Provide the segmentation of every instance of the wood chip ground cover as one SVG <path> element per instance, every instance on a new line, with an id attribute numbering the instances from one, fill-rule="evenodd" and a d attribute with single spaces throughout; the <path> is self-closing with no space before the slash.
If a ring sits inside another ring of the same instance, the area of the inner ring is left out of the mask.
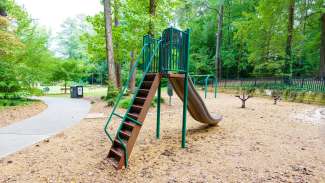
<path id="1" fill-rule="evenodd" d="M 181 133 L 182 103 L 175 95 L 172 99 L 172 106 L 162 105 L 161 124 L 161 139 L 157 140 L 155 136 L 156 109 L 152 108 L 149 112 L 130 158 L 129 168 L 117 171 L 105 160 L 111 144 L 109 142 L 103 131 L 104 119 L 84 119 L 78 124 L 49 139 L 0 160 L 0 182 L 325 182 L 325 134 L 323 123 L 311 123 L 292 117 L 307 110 L 312 112 L 321 106 L 282 102 L 277 105 L 273 105 L 273 101 L 261 98 L 253 98 L 248 101 L 246 109 L 241 109 L 239 100 L 232 95 L 224 94 L 218 94 L 217 100 L 209 96 L 205 101 L 209 111 L 225 116 L 223 120 L 217 127 L 209 127 L 195 121 L 188 115 L 187 149 L 180 149 Z M 90 112 L 103 113 L 108 115 L 111 109 L 98 99 L 91 99 L 95 101 Z M 120 121 L 115 119 L 110 129 L 114 132 Z"/>

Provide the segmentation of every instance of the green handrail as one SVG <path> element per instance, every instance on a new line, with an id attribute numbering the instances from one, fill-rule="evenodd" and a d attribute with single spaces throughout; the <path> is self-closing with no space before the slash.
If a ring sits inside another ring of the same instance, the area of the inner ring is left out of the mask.
<path id="1" fill-rule="evenodd" d="M 160 40 L 159 39 L 158 43 L 155 48 L 148 64 L 147 65 L 146 69 L 143 72 L 143 76 L 139 84 L 135 93 L 132 98 L 131 103 L 131 104 L 135 102 L 134 101 L 144 80 L 146 75 L 149 70 L 149 69 L 151 66 L 151 64 L 154 59 L 155 55 L 157 52 L 160 44 Z M 128 154 L 126 146 L 122 140 L 119 133 L 121 129 L 126 118 L 128 118 L 127 114 L 128 114 L 132 106 L 130 105 L 125 114 L 121 124 L 120 125 L 117 131 L 117 137 L 119 141 L 122 145 L 124 150 L 125 162 L 125 167 L 129 166 L 128 165 Z"/>
<path id="2" fill-rule="evenodd" d="M 107 136 L 108 136 L 109 140 L 113 143 L 113 139 L 109 133 L 107 129 L 109 124 L 110 123 L 113 116 L 114 115 L 119 103 L 125 92 L 128 88 L 129 83 L 132 76 L 137 66 L 138 65 L 143 54 L 145 49 L 148 45 L 145 44 L 142 49 L 139 56 L 137 58 L 135 63 L 132 68 L 127 81 L 125 83 L 119 95 L 117 96 L 116 101 L 113 107 L 113 109 L 104 127 L 104 131 Z"/>
<path id="3" fill-rule="evenodd" d="M 104 130 L 106 134 L 112 143 L 113 143 L 113 139 L 107 130 L 108 125 L 111 121 L 113 115 L 115 115 L 121 118 L 122 118 L 122 116 L 118 114 L 115 113 L 117 107 L 121 99 L 128 87 L 128 85 L 137 65 L 138 65 L 142 56 L 146 50 L 146 48 L 151 44 L 144 44 L 144 46 L 141 51 L 141 52 L 132 68 L 130 73 L 128 79 L 124 85 L 123 89 L 121 91 L 119 96 L 118 96 L 116 101 L 117 101 L 114 105 L 113 109 L 109 118 L 106 124 L 105 125 Z M 131 120 L 133 122 L 138 125 L 142 125 L 140 122 L 134 119 L 127 116 L 131 108 L 131 104 L 126 112 L 118 129 L 116 134 L 117 138 L 122 146 L 123 150 L 124 150 L 125 162 L 125 167 L 129 166 L 128 165 L 128 156 L 126 144 L 123 141 L 120 136 L 120 132 L 122 128 L 123 124 L 123 123 L 126 119 L 127 118 Z M 145 77 L 148 71 L 151 66 L 151 64 L 154 59 L 153 59 L 157 52 L 161 41 L 159 40 L 157 45 L 155 45 L 156 47 L 153 52 L 152 56 L 150 57 L 149 62 L 143 72 L 143 75 L 141 80 L 138 85 L 137 89 L 132 98 L 131 103 L 133 103 L 139 91 L 139 89 L 144 80 Z"/>

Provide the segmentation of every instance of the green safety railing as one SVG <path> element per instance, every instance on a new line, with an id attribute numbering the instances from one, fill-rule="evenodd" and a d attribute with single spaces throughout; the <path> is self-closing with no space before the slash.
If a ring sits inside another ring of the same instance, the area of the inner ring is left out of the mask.
<path id="1" fill-rule="evenodd" d="M 213 75 L 190 75 L 190 77 L 195 87 L 198 84 L 204 85 L 204 97 L 207 98 L 208 89 L 209 85 L 209 81 L 212 81 L 212 87 L 214 90 L 214 96 L 216 99 L 217 93 L 218 81 L 216 77 Z"/>
<path id="2" fill-rule="evenodd" d="M 265 89 L 282 90 L 286 90 L 302 91 L 321 92 L 325 92 L 325 80 L 320 79 L 306 78 L 291 78 L 288 83 L 282 78 L 254 78 L 250 79 L 233 79 L 221 80 L 218 84 L 219 87 L 228 88 L 239 88 L 237 87 L 246 88 L 261 88 Z"/>
<path id="3" fill-rule="evenodd" d="M 122 121 L 119 126 L 117 131 L 116 136 L 122 147 L 124 151 L 125 161 L 125 167 L 129 166 L 128 165 L 128 154 L 126 145 L 123 141 L 120 136 L 120 132 L 122 128 L 123 123 L 126 119 L 130 120 L 137 125 L 142 125 L 142 123 L 132 118 L 127 115 L 131 108 L 131 105 L 128 108 L 124 115 L 124 116 L 115 112 L 123 96 L 128 89 L 128 87 L 130 80 L 141 61 L 141 58 L 146 58 L 144 57 L 145 53 L 150 55 L 148 60 L 143 60 L 145 66 L 143 71 L 143 75 L 139 83 L 136 91 L 133 95 L 131 102 L 132 103 L 133 103 L 139 91 L 139 89 L 144 80 L 146 75 L 150 70 L 153 62 L 158 50 L 160 41 L 158 39 L 158 41 L 154 39 L 149 36 L 145 36 L 144 39 L 144 45 L 141 51 L 139 56 L 137 57 L 136 61 L 131 70 L 129 74 L 128 78 L 119 94 L 113 107 L 113 109 L 104 127 L 105 134 L 106 134 L 111 142 L 114 143 L 114 141 L 111 135 L 108 131 L 108 127 L 111 121 L 113 116 L 116 116 L 122 119 Z M 157 44 L 154 43 L 156 42 Z"/>
<path id="4" fill-rule="evenodd" d="M 148 70 L 149 73 L 155 73 L 159 72 L 159 59 L 160 55 L 158 50 L 158 52 L 155 52 L 155 49 L 160 47 L 161 39 L 155 39 L 150 36 L 151 35 L 145 35 L 143 41 L 143 45 L 147 45 L 149 46 L 145 47 L 143 57 L 143 70 L 146 70 L 147 67 L 149 67 Z"/>
<path id="5" fill-rule="evenodd" d="M 162 34 L 162 37 L 160 47 L 160 58 L 159 56 L 161 67 L 161 72 L 164 73 L 170 72 L 181 73 L 187 73 L 188 71 L 187 65 L 188 63 L 189 38 L 189 30 L 185 31 L 186 32 L 170 27 L 172 28 L 165 29 Z"/>

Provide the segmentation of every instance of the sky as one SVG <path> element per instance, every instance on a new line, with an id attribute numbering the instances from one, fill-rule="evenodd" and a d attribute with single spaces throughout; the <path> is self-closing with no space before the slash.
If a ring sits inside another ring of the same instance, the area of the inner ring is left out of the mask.
<path id="1" fill-rule="evenodd" d="M 86 15 L 93 15 L 97 13 L 103 9 L 100 3 L 100 0 L 16 0 L 17 3 L 25 8 L 34 20 L 36 20 L 40 25 L 45 27 L 49 30 L 54 34 L 60 31 L 60 27 L 64 20 L 70 17 L 74 17 L 81 14 Z"/>

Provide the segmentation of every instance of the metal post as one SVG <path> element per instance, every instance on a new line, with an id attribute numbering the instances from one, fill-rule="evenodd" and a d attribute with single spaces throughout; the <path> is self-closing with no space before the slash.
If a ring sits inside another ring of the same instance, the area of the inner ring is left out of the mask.
<path id="1" fill-rule="evenodd" d="M 217 93 L 218 82 L 216 77 L 214 77 L 214 96 L 216 99 Z"/>
<path id="2" fill-rule="evenodd" d="M 158 92 L 157 96 L 158 94 L 157 98 L 158 102 L 157 100 L 157 115 L 156 130 L 156 138 L 159 139 L 160 137 L 160 108 L 161 92 L 161 82 L 158 87 Z"/>
<path id="3" fill-rule="evenodd" d="M 186 124 L 187 120 L 186 118 L 187 112 L 188 94 L 188 80 L 189 62 L 189 54 L 190 36 L 190 31 L 188 28 L 186 32 L 188 34 L 187 37 L 187 42 L 186 49 L 187 47 L 186 60 L 186 69 L 184 81 L 184 90 L 183 113 L 182 131 L 182 142 L 181 146 L 182 148 L 186 148 Z"/>
<path id="4" fill-rule="evenodd" d="M 207 94 L 208 80 L 209 76 L 207 76 L 205 80 L 205 100 L 207 98 Z"/>
<path id="5" fill-rule="evenodd" d="M 161 81 L 160 79 L 159 83 L 157 95 L 158 95 L 157 98 L 158 102 L 157 100 L 157 114 L 156 131 L 156 138 L 159 139 L 160 137 L 160 111 L 161 107 L 160 103 L 161 101 Z M 160 54 L 158 61 L 159 62 L 158 65 L 158 71 L 160 75 L 162 71 L 162 59 Z M 158 44 L 159 48 L 161 48 L 160 45 L 159 46 Z M 161 76 L 162 75 L 158 76 L 161 77 Z"/>

